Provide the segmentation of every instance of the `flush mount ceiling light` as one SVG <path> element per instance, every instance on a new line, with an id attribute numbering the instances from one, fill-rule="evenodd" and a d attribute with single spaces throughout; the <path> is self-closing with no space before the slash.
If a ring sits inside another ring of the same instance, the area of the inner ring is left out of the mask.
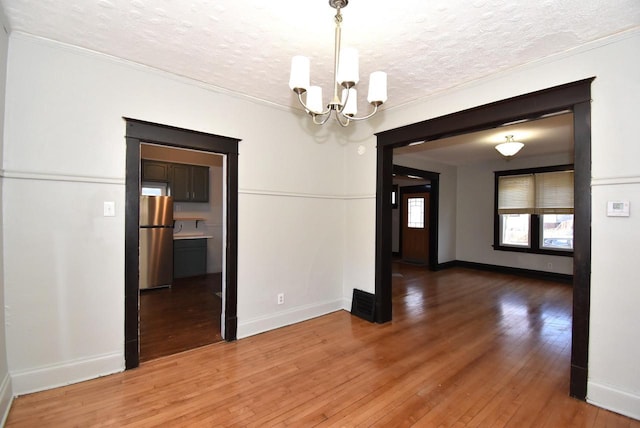
<path id="1" fill-rule="evenodd" d="M 308 57 L 300 56 L 295 56 L 292 60 L 289 86 L 298 96 L 300 102 L 315 124 L 322 125 L 335 113 L 335 118 L 341 126 L 348 126 L 351 121 L 368 119 L 378 111 L 378 107 L 387 100 L 387 77 L 386 73 L 379 71 L 371 73 L 367 100 L 373 107 L 372 112 L 363 117 L 356 117 L 357 111 L 357 92 L 355 86 L 359 80 L 358 51 L 352 48 L 341 48 L 341 26 L 342 20 L 341 9 L 347 6 L 349 0 L 329 0 L 329 5 L 336 9 L 335 24 L 333 95 L 332 100 L 324 107 L 322 97 L 322 88 L 318 86 L 310 86 L 310 62 Z M 301 97 L 306 92 L 306 102 Z"/>
<path id="2" fill-rule="evenodd" d="M 506 157 L 510 157 L 515 155 L 521 150 L 524 145 L 523 143 L 513 141 L 513 135 L 509 135 L 505 137 L 507 141 L 503 143 L 496 145 L 495 148 L 501 154 Z"/>

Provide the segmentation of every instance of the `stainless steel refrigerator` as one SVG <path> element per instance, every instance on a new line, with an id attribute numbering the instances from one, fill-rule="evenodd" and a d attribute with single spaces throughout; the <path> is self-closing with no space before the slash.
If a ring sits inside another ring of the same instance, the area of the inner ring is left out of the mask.
<path id="1" fill-rule="evenodd" d="M 173 274 L 173 199 L 168 196 L 140 196 L 140 243 L 139 264 L 140 268 L 139 283 L 139 289 L 146 289 L 171 286 Z"/>

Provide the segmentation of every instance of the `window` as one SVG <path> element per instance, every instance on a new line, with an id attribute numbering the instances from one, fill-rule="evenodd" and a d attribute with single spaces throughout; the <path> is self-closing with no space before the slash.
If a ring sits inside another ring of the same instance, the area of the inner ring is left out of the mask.
<path id="1" fill-rule="evenodd" d="M 141 195 L 152 196 L 163 196 L 167 195 L 167 184 L 158 182 L 144 182 L 141 186 Z"/>
<path id="2" fill-rule="evenodd" d="M 398 207 L 398 185 L 394 185 L 392 186 L 391 201 L 392 207 L 393 209 L 397 209 Z"/>
<path id="3" fill-rule="evenodd" d="M 529 224 L 530 216 L 527 214 L 505 214 L 500 216 L 501 239 L 500 241 L 501 245 L 514 246 L 518 246 L 527 248 L 530 246 L 529 231 Z"/>
<path id="4" fill-rule="evenodd" d="M 424 229 L 424 205 L 425 199 L 420 197 L 421 198 L 407 198 L 408 204 L 407 210 L 408 216 L 408 228 L 415 228 Z"/>
<path id="5" fill-rule="evenodd" d="M 569 165 L 526 170 L 496 172 L 496 215 L 494 239 L 494 248 L 499 250 L 520 251 L 555 254 L 572 255 L 573 249 L 573 167 Z"/>
<path id="6" fill-rule="evenodd" d="M 540 216 L 540 220 L 542 225 L 541 230 L 541 239 L 540 248 L 548 249 L 573 250 L 573 214 L 566 214 L 562 215 L 554 214 L 545 214 Z"/>

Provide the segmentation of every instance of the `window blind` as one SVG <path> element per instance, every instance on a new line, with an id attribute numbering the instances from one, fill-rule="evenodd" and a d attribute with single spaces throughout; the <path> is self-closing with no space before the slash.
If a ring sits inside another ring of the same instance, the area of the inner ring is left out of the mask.
<path id="1" fill-rule="evenodd" d="M 556 172 L 502 176 L 498 176 L 498 214 L 570 214 L 574 212 L 573 201 L 574 175 L 573 171 L 558 171 Z"/>
<path id="2" fill-rule="evenodd" d="M 500 176 L 498 180 L 498 214 L 529 214 L 533 212 L 535 207 L 535 183 L 533 174 L 523 175 Z"/>
<path id="3" fill-rule="evenodd" d="M 535 174 L 536 190 L 536 214 L 573 214 L 574 210 L 574 196 L 573 192 L 574 186 L 574 171 L 559 171 L 540 174 Z"/>

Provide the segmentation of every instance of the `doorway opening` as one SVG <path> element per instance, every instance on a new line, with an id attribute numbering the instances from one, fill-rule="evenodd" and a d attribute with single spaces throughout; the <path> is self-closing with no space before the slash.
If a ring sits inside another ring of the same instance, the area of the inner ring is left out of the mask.
<path id="1" fill-rule="evenodd" d="M 238 189 L 238 139 L 210 134 L 126 118 L 126 172 L 125 195 L 126 200 L 125 217 L 125 368 L 129 369 L 137 367 L 140 362 L 139 308 L 140 304 L 139 277 L 140 273 L 139 254 L 139 235 L 141 171 L 141 144 L 147 143 L 159 146 L 193 150 L 222 155 L 224 159 L 223 172 L 224 176 L 223 197 L 224 204 L 223 241 L 226 245 L 222 254 L 223 262 L 221 288 L 224 295 L 224 303 L 221 308 L 221 329 L 224 340 L 231 341 L 236 339 L 237 323 L 237 211 Z"/>
<path id="2" fill-rule="evenodd" d="M 221 321 L 223 298 L 222 281 L 224 277 L 223 252 L 225 245 L 223 238 L 224 208 L 223 198 L 224 180 L 224 156 L 215 153 L 141 143 L 141 198 L 145 195 L 160 196 L 160 198 L 142 198 L 143 204 L 155 199 L 171 201 L 173 216 L 167 228 L 171 236 L 165 246 L 161 245 L 151 248 L 142 245 L 142 234 L 155 228 L 141 229 L 141 253 L 149 256 L 141 260 L 141 282 L 139 300 L 139 313 L 140 363 L 214 343 L 222 340 Z M 143 275 L 152 276 L 166 268 L 167 272 L 163 281 L 156 280 L 154 284 L 143 281 Z M 161 260 L 160 254 L 166 254 L 163 266 L 153 266 L 148 259 Z M 191 178 L 188 187 L 184 178 Z"/>
<path id="3" fill-rule="evenodd" d="M 574 205 L 575 211 L 574 228 L 573 301 L 570 395 L 581 400 L 586 400 L 587 384 L 590 296 L 591 241 L 590 229 L 591 217 L 591 194 L 590 190 L 591 170 L 590 90 L 592 78 L 504 100 L 383 132 L 377 134 L 376 260 L 375 289 L 376 321 L 382 323 L 392 320 L 391 287 L 392 268 L 391 208 L 393 149 L 406 146 L 414 142 L 438 140 L 442 138 L 491 128 L 521 120 L 532 120 L 550 114 L 566 110 L 573 111 L 574 147 Z"/>
<path id="4" fill-rule="evenodd" d="M 397 193 L 398 203 L 393 205 L 393 224 L 392 229 L 393 255 L 408 262 L 418 263 L 432 270 L 438 270 L 438 238 L 440 173 L 427 171 L 393 164 L 393 190 Z M 409 227 L 408 201 L 405 201 L 405 196 L 423 193 L 427 194 L 422 196 L 424 202 L 422 214 L 424 224 L 420 227 Z M 413 251 L 419 248 L 420 254 L 407 254 L 407 251 Z M 405 249 L 406 244 L 409 248 Z"/>

